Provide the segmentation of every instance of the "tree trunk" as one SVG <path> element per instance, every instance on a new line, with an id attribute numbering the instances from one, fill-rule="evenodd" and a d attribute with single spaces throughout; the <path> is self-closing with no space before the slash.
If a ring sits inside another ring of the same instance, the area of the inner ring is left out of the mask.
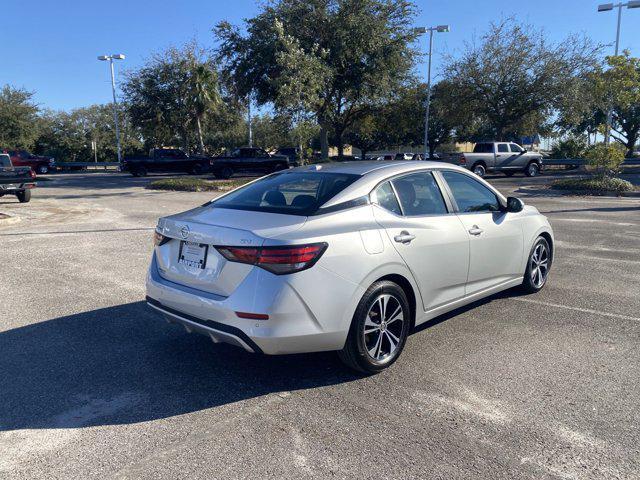
<path id="1" fill-rule="evenodd" d="M 199 153 L 203 154 L 204 152 L 204 145 L 202 129 L 200 116 L 196 116 L 197 128 L 198 132 L 199 144 Z"/>
<path id="2" fill-rule="evenodd" d="M 336 133 L 337 146 L 338 152 L 338 156 L 341 157 L 344 155 L 344 147 L 342 139 L 342 135 L 341 133 L 339 134 Z"/>
<path id="3" fill-rule="evenodd" d="M 329 154 L 328 137 L 327 127 L 321 124 L 320 136 L 321 150 L 321 155 L 323 159 L 328 158 Z"/>

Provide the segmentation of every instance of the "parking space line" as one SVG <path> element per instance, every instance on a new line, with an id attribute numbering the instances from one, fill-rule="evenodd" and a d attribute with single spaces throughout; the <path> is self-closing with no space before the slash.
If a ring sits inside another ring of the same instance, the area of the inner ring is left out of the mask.
<path id="1" fill-rule="evenodd" d="M 564 309 L 603 316 L 613 318 L 633 321 L 640 322 L 640 318 L 624 315 L 605 312 L 584 308 L 576 307 L 565 305 L 535 300 L 526 298 L 517 297 L 512 299 L 513 300 L 545 306 Z"/>

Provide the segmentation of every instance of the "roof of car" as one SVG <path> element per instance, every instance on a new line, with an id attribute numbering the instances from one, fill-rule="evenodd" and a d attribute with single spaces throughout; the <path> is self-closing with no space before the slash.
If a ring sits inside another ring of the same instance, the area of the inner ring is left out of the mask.
<path id="1" fill-rule="evenodd" d="M 359 175 L 363 177 L 350 185 L 328 201 L 322 207 L 328 207 L 343 202 L 349 201 L 364 195 L 368 195 L 373 187 L 387 178 L 418 170 L 433 169 L 447 169 L 465 171 L 463 168 L 446 162 L 430 161 L 356 161 L 352 162 L 340 162 L 309 165 L 288 170 L 288 172 L 302 172 L 307 171 L 314 172 L 340 173 Z"/>
<path id="2" fill-rule="evenodd" d="M 378 171 L 381 173 L 388 174 L 390 170 L 399 173 L 417 168 L 433 168 L 452 167 L 453 165 L 447 163 L 431 161 L 350 161 L 346 162 L 338 162 L 309 165 L 295 168 L 291 171 L 313 171 L 364 175 Z"/>

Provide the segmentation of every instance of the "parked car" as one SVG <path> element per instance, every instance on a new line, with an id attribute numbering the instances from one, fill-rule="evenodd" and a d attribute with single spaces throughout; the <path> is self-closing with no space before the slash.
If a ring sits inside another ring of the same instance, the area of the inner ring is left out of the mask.
<path id="1" fill-rule="evenodd" d="M 157 148 L 151 149 L 148 156 L 138 157 L 125 157 L 123 161 L 123 171 L 128 171 L 134 176 L 145 176 L 150 172 L 160 172 L 164 173 L 173 172 L 182 172 L 196 175 L 204 173 L 208 170 L 209 157 L 201 155 L 189 155 L 180 149 L 170 148 Z"/>
<path id="2" fill-rule="evenodd" d="M 260 148 L 252 147 L 243 147 L 235 150 L 229 155 L 216 157 L 210 160 L 210 169 L 216 177 L 226 179 L 230 178 L 233 174 L 241 172 L 250 173 L 268 173 L 289 168 L 289 161 L 287 156 L 283 155 L 273 155 Z"/>
<path id="3" fill-rule="evenodd" d="M 300 152 L 299 148 L 295 147 L 281 147 L 276 150 L 276 155 L 288 157 L 287 158 L 289 166 L 294 167 L 299 166 L 299 161 L 298 161 L 300 157 L 299 152 Z"/>
<path id="4" fill-rule="evenodd" d="M 30 167 L 38 174 L 46 174 L 56 169 L 55 160 L 50 157 L 35 155 L 23 150 L 9 150 L 4 153 L 8 153 L 11 158 L 12 164 L 16 167 Z"/>
<path id="5" fill-rule="evenodd" d="M 518 172 L 524 172 L 527 176 L 532 177 L 536 176 L 543 171 L 542 155 L 538 153 L 529 152 L 517 144 L 510 142 L 482 142 L 476 144 L 472 153 L 453 154 L 453 161 L 469 169 L 479 176 L 484 176 L 487 172 L 498 171 L 510 176 Z"/>
<path id="6" fill-rule="evenodd" d="M 406 152 L 404 153 L 396 153 L 394 157 L 394 160 L 398 161 L 399 160 L 412 160 L 414 159 L 414 155 L 415 154 Z"/>
<path id="7" fill-rule="evenodd" d="M 435 161 L 334 163 L 301 167 L 266 176 L 190 211 L 159 219 L 155 233 L 155 247 L 147 278 L 147 303 L 169 320 L 211 337 L 216 342 L 228 342 L 253 353 L 280 354 L 335 350 L 349 367 L 366 372 L 378 372 L 397 360 L 412 328 L 444 313 L 516 285 L 531 293 L 539 291 L 546 283 L 553 258 L 553 233 L 547 218 L 515 197 L 506 198 L 482 179 L 463 168 Z"/>
<path id="8" fill-rule="evenodd" d="M 25 203 L 30 201 L 31 197 L 31 189 L 36 186 L 35 177 L 35 173 L 31 167 L 15 167 L 12 162 L 11 157 L 7 154 L 0 154 L 0 197 L 7 195 L 15 195 L 20 203 Z"/>

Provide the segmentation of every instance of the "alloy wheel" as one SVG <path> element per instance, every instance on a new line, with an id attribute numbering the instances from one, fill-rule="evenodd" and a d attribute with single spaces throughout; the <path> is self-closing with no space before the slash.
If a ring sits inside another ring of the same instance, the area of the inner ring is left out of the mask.
<path id="1" fill-rule="evenodd" d="M 399 347 L 403 332 L 405 320 L 401 303 L 395 296 L 387 293 L 383 293 L 376 298 L 369 309 L 365 320 L 363 334 L 365 347 L 370 357 L 376 361 L 381 362 L 391 357 L 395 354 Z"/>
<path id="2" fill-rule="evenodd" d="M 541 288 L 544 283 L 545 283 L 549 269 L 549 252 L 545 244 L 541 242 L 535 247 L 530 259 L 530 271 L 531 281 L 536 288 Z"/>

